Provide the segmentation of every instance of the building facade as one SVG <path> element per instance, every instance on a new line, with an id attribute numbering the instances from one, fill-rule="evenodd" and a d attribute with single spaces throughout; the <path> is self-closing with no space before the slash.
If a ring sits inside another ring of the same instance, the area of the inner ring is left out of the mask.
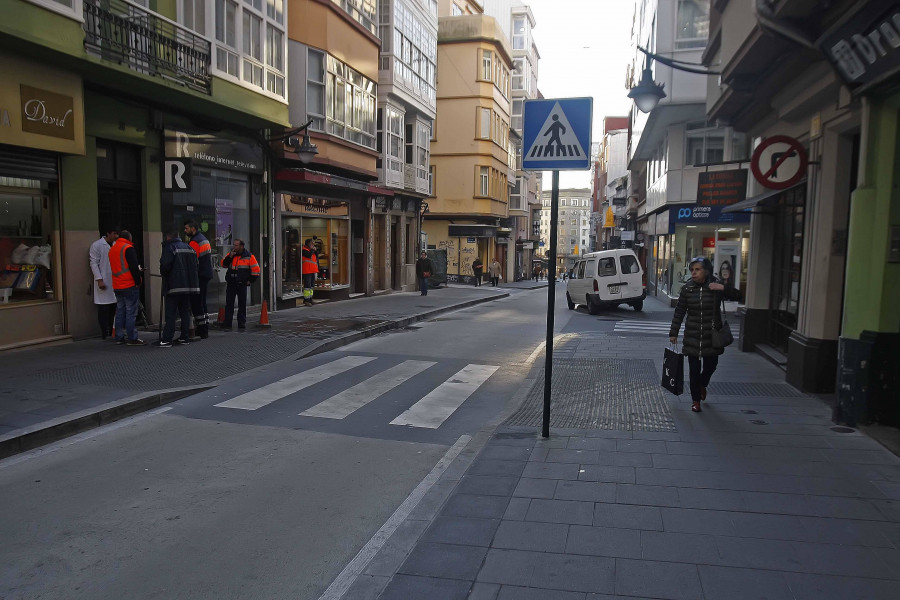
<path id="1" fill-rule="evenodd" d="M 569 270 L 582 255 L 590 251 L 590 238 L 592 205 L 590 188 L 568 188 L 559 190 L 559 210 L 557 226 L 557 273 Z M 551 190 L 542 191 L 541 229 L 542 257 L 549 255 L 551 226 Z"/>
<path id="2" fill-rule="evenodd" d="M 433 196 L 428 199 L 428 211 L 424 214 L 423 229 L 428 247 L 446 251 L 448 281 L 473 281 L 472 263 L 477 256 L 486 265 L 495 258 L 504 266 L 502 275 L 505 280 L 510 280 L 508 268 L 511 229 L 505 225 L 509 216 L 509 181 L 515 177 L 515 159 L 510 138 L 510 70 L 512 63 L 509 43 L 495 19 L 482 13 L 479 3 L 470 2 L 465 5 L 470 14 L 452 15 L 459 2 L 439 2 L 438 59 L 437 118 L 431 148 Z"/>
<path id="3" fill-rule="evenodd" d="M 809 165 L 793 186 L 772 190 L 753 181 L 744 208 L 751 212 L 752 237 L 746 303 L 740 342 L 743 350 L 758 350 L 784 368 L 787 381 L 806 392 L 838 392 L 836 418 L 854 423 L 859 420 L 900 424 L 896 353 L 900 329 L 900 189 L 898 185 L 898 91 L 900 87 L 900 14 L 896 3 L 848 0 L 841 2 L 808 2 L 797 13 L 782 5 L 772 6 L 762 3 L 716 2 L 712 13 L 710 43 L 703 57 L 706 64 L 719 66 L 721 77 L 708 79 L 708 118 L 728 122 L 752 139 L 755 148 L 777 135 L 795 139 L 808 155 Z M 768 68 L 775 56 L 791 58 L 777 61 L 777 68 Z"/>
<path id="4" fill-rule="evenodd" d="M 598 241 L 597 249 L 601 250 L 620 247 L 625 242 L 633 241 L 633 237 L 622 232 L 634 230 L 634 222 L 629 223 L 626 212 L 628 180 L 627 160 L 629 124 L 628 117 L 604 117 L 603 136 L 598 149 L 596 190 L 592 193 L 598 207 L 594 219 L 595 226 L 594 232 Z"/>
<path id="5" fill-rule="evenodd" d="M 286 45 L 287 5 L 281 0 L 233 2 L 154 2 L 155 11 L 125 0 L 100 3 L 77 0 L 9 0 L 0 23 L 0 81 L 0 193 L 7 210 L 0 215 L 0 261 L 3 271 L 4 302 L 0 304 L 0 349 L 100 334 L 90 292 L 93 282 L 87 251 L 105 227 L 116 224 L 131 230 L 146 275 L 141 297 L 147 314 L 158 313 L 161 281 L 157 271 L 164 231 L 180 228 L 185 219 L 196 219 L 211 242 L 216 261 L 238 237 L 263 261 L 268 258 L 265 200 L 268 196 L 266 138 L 270 131 L 288 126 Z M 224 276 L 220 268 L 208 294 L 212 312 L 224 299 Z M 266 276 L 262 285 L 251 289 L 251 303 L 260 303 L 270 279 Z"/>
<path id="6" fill-rule="evenodd" d="M 636 217 L 636 236 L 645 247 L 638 253 L 646 272 L 648 292 L 674 303 L 687 276 L 690 258 L 702 255 L 710 258 L 718 270 L 725 254 L 738 257 L 739 287 L 745 284 L 750 235 L 749 215 L 722 212 L 722 207 L 698 204 L 698 185 L 711 172 L 727 170 L 749 171 L 747 137 L 730 126 L 708 119 L 706 112 L 706 76 L 672 68 L 658 61 L 652 61 L 635 48 L 635 57 L 629 72 L 629 88 L 634 86 L 646 65 L 651 67 L 654 80 L 663 84 L 667 96 L 648 114 L 632 108 L 628 167 L 630 171 L 626 213 Z M 710 0 L 639 0 L 636 5 L 633 44 L 670 60 L 699 64 L 708 40 Z"/>

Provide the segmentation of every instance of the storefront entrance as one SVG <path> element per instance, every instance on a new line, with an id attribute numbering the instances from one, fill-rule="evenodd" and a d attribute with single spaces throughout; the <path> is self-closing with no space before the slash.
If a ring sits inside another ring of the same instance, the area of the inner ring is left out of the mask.
<path id="1" fill-rule="evenodd" d="M 800 292 L 806 186 L 803 185 L 781 194 L 775 208 L 774 245 L 769 317 L 769 343 L 786 355 L 788 350 L 788 339 L 792 331 L 796 330 L 800 301 Z"/>

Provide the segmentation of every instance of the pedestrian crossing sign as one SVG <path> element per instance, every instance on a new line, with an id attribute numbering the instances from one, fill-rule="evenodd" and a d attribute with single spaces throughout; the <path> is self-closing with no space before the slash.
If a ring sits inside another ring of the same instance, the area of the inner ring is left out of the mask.
<path id="1" fill-rule="evenodd" d="M 541 171 L 548 170 L 584 170 L 590 168 L 591 128 L 592 124 L 592 98 L 563 98 L 559 99 L 525 100 L 523 111 L 523 143 L 522 166 L 523 170 Z"/>

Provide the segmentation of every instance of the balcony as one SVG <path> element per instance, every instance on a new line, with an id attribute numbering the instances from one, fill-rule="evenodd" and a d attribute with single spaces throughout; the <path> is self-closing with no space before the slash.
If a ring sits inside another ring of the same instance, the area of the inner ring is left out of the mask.
<path id="1" fill-rule="evenodd" d="M 206 94 L 211 94 L 210 62 L 211 58 L 211 43 L 206 39 L 164 17 L 125 0 L 103 0 L 102 5 L 96 0 L 84 0 L 83 6 L 85 45 L 88 52 L 103 59 L 127 65 L 131 70 L 169 80 Z"/>

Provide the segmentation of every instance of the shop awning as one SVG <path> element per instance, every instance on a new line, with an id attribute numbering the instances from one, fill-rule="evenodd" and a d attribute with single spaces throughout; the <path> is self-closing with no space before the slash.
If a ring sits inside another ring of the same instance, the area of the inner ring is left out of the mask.
<path id="1" fill-rule="evenodd" d="M 807 183 L 806 178 L 787 188 L 779 190 L 769 190 L 763 193 L 746 199 L 727 206 L 722 209 L 722 213 L 729 213 L 740 212 L 745 210 L 752 209 L 758 206 L 765 206 L 772 203 L 782 193 L 796 188 Z"/>

